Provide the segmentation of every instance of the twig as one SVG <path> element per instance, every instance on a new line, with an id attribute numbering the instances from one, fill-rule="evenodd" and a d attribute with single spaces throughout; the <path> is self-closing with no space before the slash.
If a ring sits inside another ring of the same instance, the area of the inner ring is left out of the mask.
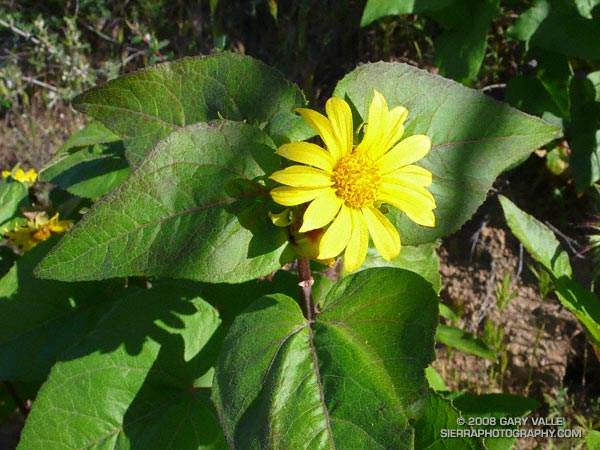
<path id="1" fill-rule="evenodd" d="M 583 256 L 579 255 L 580 249 L 581 251 L 582 245 L 574 239 L 568 236 L 563 233 L 549 222 L 545 221 L 545 225 L 552 230 L 552 231 L 563 239 L 573 254 L 577 257 L 583 259 Z M 580 247 L 578 251 L 576 247 Z"/>
<path id="2" fill-rule="evenodd" d="M 485 86 L 480 90 L 483 92 L 489 91 L 498 88 L 506 88 L 506 83 L 495 83 L 497 84 L 493 84 Z"/>
<path id="3" fill-rule="evenodd" d="M 486 226 L 488 221 L 484 220 L 483 220 L 480 225 L 480 226 L 476 232 L 472 235 L 470 239 L 472 242 L 469 258 L 469 262 L 472 262 L 474 253 L 478 242 L 480 242 L 480 238 L 482 231 Z"/>
<path id="4" fill-rule="evenodd" d="M 518 262 L 517 271 L 514 277 L 511 278 L 511 283 L 509 288 L 509 292 L 512 292 L 520 277 L 522 272 L 523 266 L 523 247 L 522 243 L 519 243 L 519 258 Z"/>
<path id="5" fill-rule="evenodd" d="M 19 410 L 25 418 L 29 413 L 30 408 L 26 404 L 21 398 L 12 383 L 8 381 L 2 381 L 9 394 L 12 398 L 16 404 Z"/>
<path id="6" fill-rule="evenodd" d="M 12 24 L 0 18 L 0 25 L 8 28 L 15 33 L 29 40 L 35 44 L 47 48 L 48 52 L 54 55 L 58 53 L 57 49 L 37 38 L 30 33 L 22 30 L 16 27 Z M 81 76 L 85 76 L 85 75 L 80 68 L 76 66 L 71 62 L 65 60 L 65 64 L 74 70 L 77 74 Z"/>
<path id="7" fill-rule="evenodd" d="M 2 19 L 0 19 L 0 25 L 1 25 L 8 28 L 15 33 L 29 40 L 38 45 L 44 45 L 40 40 L 36 38 L 30 33 L 24 31 L 7 22 Z"/>
<path id="8" fill-rule="evenodd" d="M 28 82 L 50 90 L 54 92 L 58 92 L 58 88 L 54 86 L 49 84 L 30 77 L 28 76 L 23 76 L 22 79 Z"/>
<path id="9" fill-rule="evenodd" d="M 91 25 L 86 23 L 82 23 L 85 28 L 92 32 L 96 34 L 101 38 L 106 41 L 116 45 L 121 46 L 123 45 L 123 43 L 107 35 L 96 29 L 92 26 Z M 129 46 L 125 46 L 126 50 L 131 52 L 132 51 L 137 51 L 138 49 L 134 47 Z"/>
<path id="10" fill-rule="evenodd" d="M 491 309 L 492 305 L 491 299 L 495 285 L 495 264 L 493 259 L 490 264 L 490 269 L 491 275 L 488 282 L 486 291 L 486 295 L 479 309 L 478 314 L 471 327 L 471 331 L 475 334 L 478 329 L 480 324 L 486 315 L 488 310 Z"/>

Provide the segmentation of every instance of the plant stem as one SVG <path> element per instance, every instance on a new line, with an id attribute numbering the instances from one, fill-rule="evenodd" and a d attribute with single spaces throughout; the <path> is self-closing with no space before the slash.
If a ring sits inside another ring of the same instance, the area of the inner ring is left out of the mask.
<path id="1" fill-rule="evenodd" d="M 30 408 L 27 405 L 21 398 L 12 383 L 8 381 L 4 381 L 3 383 L 9 394 L 13 399 L 15 403 L 24 417 L 27 417 Z"/>
<path id="2" fill-rule="evenodd" d="M 314 281 L 311 275 L 310 268 L 310 260 L 307 258 L 298 258 L 298 269 L 300 281 L 299 285 L 301 288 L 301 306 L 305 318 L 312 322 L 314 319 L 315 311 L 314 302 L 312 296 L 312 286 Z"/>

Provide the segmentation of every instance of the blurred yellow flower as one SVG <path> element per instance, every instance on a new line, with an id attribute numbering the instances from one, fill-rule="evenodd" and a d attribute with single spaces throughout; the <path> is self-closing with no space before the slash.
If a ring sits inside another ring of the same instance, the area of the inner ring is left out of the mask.
<path id="1" fill-rule="evenodd" d="M 320 136 L 326 148 L 307 142 L 298 142 L 281 145 L 275 153 L 304 165 L 293 165 L 272 174 L 270 178 L 284 185 L 273 189 L 271 195 L 275 202 L 285 206 L 294 206 L 308 203 L 299 231 L 305 233 L 324 228 L 329 225 L 320 238 L 317 259 L 324 260 L 337 257 L 343 251 L 348 272 L 356 271 L 365 260 L 370 236 L 382 257 L 388 261 L 399 254 L 401 246 L 399 234 L 396 229 L 380 210 L 381 203 L 386 203 L 398 208 L 417 224 L 430 227 L 436 226 L 433 211 L 436 207 L 434 196 L 425 188 L 432 183 L 431 171 L 412 164 L 425 156 L 431 148 L 431 141 L 427 135 L 414 135 L 400 141 L 404 131 L 404 122 L 409 112 L 402 105 L 389 110 L 384 96 L 375 90 L 369 110 L 366 130 L 362 142 L 354 147 L 352 114 L 349 106 L 343 99 L 334 97 L 326 102 L 327 117 L 315 111 L 303 108 L 297 110 Z"/>
<path id="2" fill-rule="evenodd" d="M 5 178 L 11 177 L 16 180 L 20 182 L 29 186 L 33 185 L 36 182 L 38 175 L 34 168 L 30 168 L 26 173 L 23 169 L 19 168 L 11 172 L 7 170 L 2 171 L 2 178 L 7 179 Z"/>
<path id="3" fill-rule="evenodd" d="M 68 231 L 72 224 L 72 220 L 58 220 L 59 216 L 58 212 L 50 220 L 45 212 L 24 213 L 28 219 L 24 226 L 17 225 L 13 230 L 4 230 L 7 235 L 9 244 L 17 248 L 22 252 L 26 252 L 30 250 L 40 243 L 50 238 L 52 234 L 62 233 Z"/>

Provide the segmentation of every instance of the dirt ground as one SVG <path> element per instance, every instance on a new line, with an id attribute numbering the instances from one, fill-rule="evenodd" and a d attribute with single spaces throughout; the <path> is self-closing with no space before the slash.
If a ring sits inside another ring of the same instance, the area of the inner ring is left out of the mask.
<path id="1" fill-rule="evenodd" d="M 536 265 L 505 225 L 497 198 L 491 195 L 475 217 L 456 234 L 444 240 L 439 250 L 442 279 L 442 301 L 459 315 L 456 326 L 490 342 L 491 329 L 504 334 L 495 350 L 500 357 L 500 362 L 495 364 L 483 359 L 439 346 L 434 366 L 443 377 L 449 388 L 481 394 L 502 392 L 527 396 L 539 401 L 543 405 L 533 414 L 539 417 L 559 414 L 569 422 L 571 428 L 577 426 L 577 415 L 591 419 L 599 413 L 595 405 L 600 394 L 600 366 L 582 330 L 571 313 L 563 307 L 552 292 L 541 300 L 539 283 L 529 267 Z M 526 439 L 518 441 L 516 448 L 524 449 L 545 448 L 580 448 L 581 441 L 554 441 Z M 513 299 L 501 310 L 498 305 L 503 277 L 510 277 L 508 297 Z"/>

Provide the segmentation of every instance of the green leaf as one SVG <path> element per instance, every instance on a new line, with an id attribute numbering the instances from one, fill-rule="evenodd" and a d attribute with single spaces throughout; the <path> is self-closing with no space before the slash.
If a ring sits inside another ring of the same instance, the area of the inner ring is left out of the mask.
<path id="1" fill-rule="evenodd" d="M 549 114 L 565 121 L 570 120 L 570 97 L 569 90 L 573 74 L 568 58 L 555 52 L 534 48 L 528 52 L 527 59 L 533 59 L 537 64 L 537 70 L 535 76 L 518 76 L 509 80 L 505 94 L 506 101 L 518 108 L 541 117 L 545 117 Z"/>
<path id="2" fill-rule="evenodd" d="M 217 366 L 213 396 L 230 447 L 238 449 L 276 448 L 334 449 L 389 449 L 412 448 L 412 434 L 409 421 L 423 414 L 428 394 L 424 370 L 433 359 L 433 335 L 437 319 L 437 296 L 429 284 L 416 274 L 396 268 L 381 268 L 363 271 L 346 277 L 328 292 L 322 310 L 311 324 L 304 318 L 296 302 L 284 295 L 273 295 L 261 298 L 235 320 L 225 341 Z"/>
<path id="3" fill-rule="evenodd" d="M 578 8 L 572 0 L 536 0 L 531 8 L 521 15 L 516 23 L 507 30 L 508 34 L 520 40 L 528 42 L 531 46 L 536 46 L 572 57 L 595 60 L 600 59 L 600 47 L 597 42 L 597 38 L 600 31 L 600 21 L 595 18 L 585 17 L 591 13 L 591 8 Z"/>
<path id="4" fill-rule="evenodd" d="M 589 337 L 596 349 L 600 349 L 600 299 L 590 291 L 582 287 L 574 280 L 570 277 L 562 276 L 553 280 L 558 298 L 565 307 L 574 314 L 586 331 Z"/>
<path id="5" fill-rule="evenodd" d="M 209 395 L 212 369 L 220 341 L 218 330 L 220 321 L 215 310 L 199 298 L 184 300 L 171 288 L 143 290 L 122 299 L 100 321 L 96 330 L 71 349 L 66 361 L 57 363 L 38 395 L 23 431 L 19 449 L 35 450 L 84 448 L 89 449 L 136 449 L 153 450 L 176 449 L 227 449 Z"/>
<path id="6" fill-rule="evenodd" d="M 454 407 L 451 402 L 435 392 L 430 392 L 429 397 L 429 403 L 424 415 L 415 423 L 415 443 L 414 448 L 421 450 L 482 450 L 486 449 L 481 440 L 476 438 L 466 437 L 444 437 L 443 433 L 447 433 L 451 430 L 469 430 L 468 426 L 459 424 L 461 415 L 459 411 Z"/>
<path id="7" fill-rule="evenodd" d="M 484 58 L 485 54 L 487 36 L 491 21 L 498 9 L 499 0 L 487 0 L 483 2 L 478 0 L 462 0 L 431 15 L 447 29 L 435 41 L 436 54 L 435 61 L 440 70 L 440 75 L 460 81 L 465 80 L 472 80 L 476 78 Z"/>
<path id="8" fill-rule="evenodd" d="M 570 115 L 569 106 L 570 108 L 569 87 L 574 74 L 568 58 L 553 51 L 547 51 L 540 49 L 536 49 L 530 53 L 530 57 L 535 57 L 538 65 L 537 70 L 537 77 L 558 107 L 559 111 L 558 116 L 569 119 Z"/>
<path id="9" fill-rule="evenodd" d="M 492 394 L 476 395 L 468 393 L 461 393 L 457 395 L 452 395 L 452 402 L 454 406 L 460 410 L 463 416 L 468 421 L 470 417 L 476 421 L 485 418 L 492 417 L 496 419 L 494 425 L 485 425 L 485 420 L 482 421 L 483 425 L 477 425 L 472 428 L 477 429 L 519 429 L 519 419 L 535 410 L 540 406 L 539 402 L 532 399 L 520 396 L 507 394 Z M 499 437 L 489 437 L 484 439 L 485 448 L 489 450 L 511 450 L 517 438 Z M 525 425 L 526 417 L 520 424 Z M 505 422 L 501 422 L 501 418 L 506 418 Z"/>
<path id="10" fill-rule="evenodd" d="M 16 261 L 11 269 L 0 281 L 0 352 L 2 359 L 0 366 L 0 380 L 41 380 L 46 377 L 51 367 L 72 343 L 93 328 L 98 318 L 109 306 L 119 288 L 118 283 L 66 283 L 36 279 L 33 275 L 33 269 L 55 242 L 55 238 L 39 245 Z"/>
<path id="11" fill-rule="evenodd" d="M 0 180 L 0 227 L 12 228 L 11 223 L 13 218 L 19 213 L 19 209 L 26 205 L 28 190 L 25 185 L 11 178 Z"/>
<path id="12" fill-rule="evenodd" d="M 552 278 L 558 298 L 567 309 L 572 312 L 584 328 L 595 347 L 600 349 L 600 300 L 591 292 L 585 289 L 575 282 L 572 277 L 572 271 L 567 254 L 562 248 L 551 230 L 531 216 L 520 210 L 507 198 L 500 196 L 500 201 L 509 227 L 513 233 L 521 242 L 535 260 L 539 263 L 548 271 Z"/>
<path id="13" fill-rule="evenodd" d="M 265 130 L 273 140 L 278 147 L 284 143 L 302 141 L 306 140 L 316 135 L 316 133 L 309 123 L 300 116 L 289 112 L 276 114 L 265 129 Z"/>
<path id="14" fill-rule="evenodd" d="M 443 317 L 449 320 L 453 323 L 455 323 L 459 320 L 458 317 L 449 307 L 442 303 L 440 303 L 439 312 L 441 317 Z"/>
<path id="15" fill-rule="evenodd" d="M 452 347 L 465 353 L 481 357 L 493 361 L 497 360 L 496 354 L 480 339 L 470 333 L 453 326 L 438 325 L 435 337 L 437 341 L 450 347 Z"/>
<path id="16" fill-rule="evenodd" d="M 12 267 L 15 260 L 18 259 L 18 255 L 17 255 L 8 247 L 2 246 L 4 247 L 0 247 L 0 278 L 4 277 Z"/>
<path id="17" fill-rule="evenodd" d="M 507 34 L 519 40 L 528 42 L 533 36 L 544 20 L 548 17 L 551 8 L 550 3 L 546 0 L 536 0 L 531 8 L 524 12 L 515 23 L 507 29 Z"/>
<path id="18" fill-rule="evenodd" d="M 436 391 L 444 391 L 448 390 L 448 389 L 442 377 L 432 366 L 428 366 L 425 372 L 428 383 L 430 387 Z"/>
<path id="19" fill-rule="evenodd" d="M 399 229 L 404 245 L 418 245 L 452 233 L 468 220 L 483 201 L 495 178 L 503 171 L 522 160 L 534 150 L 554 137 L 559 130 L 539 119 L 527 115 L 487 97 L 483 94 L 429 73 L 400 63 L 375 63 L 361 66 L 341 80 L 336 87 L 334 95 L 348 99 L 354 106 L 358 115 L 366 120 L 374 88 L 384 95 L 390 107 L 403 104 L 409 110 L 405 135 L 426 134 L 431 138 L 433 147 L 427 156 L 417 163 L 433 172 L 433 184 L 429 188 L 436 200 L 436 227 L 430 228 L 416 225 L 394 207 L 387 216 Z"/>
<path id="20" fill-rule="evenodd" d="M 118 142 L 122 139 L 104 126 L 101 122 L 93 121 L 88 124 L 82 129 L 76 132 L 68 138 L 58 150 L 57 154 L 81 147 L 85 147 L 97 144 Z"/>
<path id="21" fill-rule="evenodd" d="M 75 195 L 95 200 L 107 193 L 119 184 L 129 173 L 130 169 L 125 158 L 125 149 L 120 139 L 97 122 L 94 122 L 70 137 L 53 158 L 40 172 L 40 179 L 50 182 Z"/>
<path id="22" fill-rule="evenodd" d="M 261 125 L 270 122 L 277 114 L 286 113 L 291 116 L 294 108 L 304 106 L 305 100 L 300 90 L 283 78 L 279 72 L 257 60 L 239 54 L 226 53 L 215 56 L 187 58 L 171 63 L 162 64 L 127 75 L 85 92 L 73 99 L 73 107 L 99 120 L 124 140 L 127 157 L 133 166 L 139 165 L 143 158 L 159 141 L 172 132 L 194 123 L 205 122 L 221 118 Z M 279 139 L 286 132 L 280 129 Z"/>
<path id="23" fill-rule="evenodd" d="M 439 271 L 439 258 L 436 252 L 437 243 L 428 243 L 417 246 L 403 246 L 398 257 L 390 261 L 385 261 L 374 248 L 369 248 L 367 257 L 365 261 L 361 266 L 359 270 L 377 267 L 394 267 L 409 270 L 420 275 L 429 282 L 438 294 L 441 289 L 441 275 Z"/>
<path id="24" fill-rule="evenodd" d="M 499 200 L 504 212 L 507 223 L 512 232 L 536 261 L 542 265 L 557 278 L 564 275 L 568 277 L 572 275 L 572 271 L 569 259 L 567 254 L 562 248 L 559 242 L 552 231 L 532 216 L 522 211 L 513 203 L 507 198 L 503 196 L 499 196 Z"/>
<path id="25" fill-rule="evenodd" d="M 37 270 L 38 276 L 66 281 L 88 280 L 137 275 L 159 275 L 203 281 L 236 283 L 267 275 L 296 257 L 290 247 L 286 230 L 272 225 L 267 212 L 274 207 L 262 178 L 281 167 L 271 139 L 257 128 L 239 122 L 217 121 L 209 124 L 201 123 L 186 127 L 163 140 L 134 173 L 103 199 L 74 227 L 40 265 Z"/>
<path id="26" fill-rule="evenodd" d="M 574 79 L 571 85 L 571 113 L 572 121 L 569 131 L 569 142 L 571 150 L 570 160 L 573 177 L 578 191 L 582 192 L 590 186 L 600 178 L 600 103 L 596 100 L 600 91 L 595 84 L 596 76 L 592 74 L 592 78 Z"/>
<path id="27" fill-rule="evenodd" d="M 600 448 L 600 431 L 591 430 L 587 430 L 586 437 L 586 442 L 589 450 L 590 449 L 595 449 Z"/>
<path id="28" fill-rule="evenodd" d="M 588 74 L 586 78 L 592 83 L 595 92 L 594 101 L 596 102 L 600 102 L 600 71 L 596 71 Z"/>
<path id="29" fill-rule="evenodd" d="M 527 112 L 541 117 L 544 113 L 548 112 L 560 118 L 561 113 L 560 109 L 540 80 L 536 78 L 525 76 L 517 76 L 508 81 L 505 96 L 506 101 L 515 107 Z"/>
<path id="30" fill-rule="evenodd" d="M 364 27 L 378 19 L 385 16 L 409 14 L 441 9 L 456 2 L 458 0 L 372 0 L 368 0 L 364 9 L 361 21 L 361 27 Z"/>

